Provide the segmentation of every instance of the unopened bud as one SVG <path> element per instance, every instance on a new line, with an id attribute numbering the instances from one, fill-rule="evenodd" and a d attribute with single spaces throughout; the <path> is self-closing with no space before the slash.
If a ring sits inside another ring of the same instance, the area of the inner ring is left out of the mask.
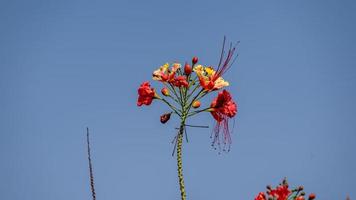
<path id="1" fill-rule="evenodd" d="M 184 72 L 187 76 L 191 74 L 192 70 L 192 68 L 187 62 L 184 67 Z"/>
<path id="2" fill-rule="evenodd" d="M 167 113 L 160 116 L 160 121 L 163 125 L 165 123 L 170 119 L 171 113 Z"/>
<path id="3" fill-rule="evenodd" d="M 193 102 L 192 107 L 195 108 L 199 108 L 201 104 L 200 101 L 197 100 Z"/>
<path id="4" fill-rule="evenodd" d="M 305 194 L 305 192 L 303 191 L 300 193 L 303 197 Z"/>
<path id="5" fill-rule="evenodd" d="M 302 196 L 299 196 L 295 199 L 298 200 L 304 200 L 306 199 Z"/>
<path id="6" fill-rule="evenodd" d="M 301 191 L 305 188 L 303 186 L 299 186 L 298 189 L 300 191 Z"/>
<path id="7" fill-rule="evenodd" d="M 194 56 L 192 59 L 192 62 L 194 66 L 198 61 L 198 57 Z"/>
<path id="8" fill-rule="evenodd" d="M 316 195 L 313 193 L 311 193 L 308 198 L 308 200 L 312 200 L 316 198 Z"/>
<path id="9" fill-rule="evenodd" d="M 161 93 L 165 96 L 169 96 L 170 94 L 169 90 L 167 89 L 169 88 L 164 87 L 163 89 L 162 87 Z"/>

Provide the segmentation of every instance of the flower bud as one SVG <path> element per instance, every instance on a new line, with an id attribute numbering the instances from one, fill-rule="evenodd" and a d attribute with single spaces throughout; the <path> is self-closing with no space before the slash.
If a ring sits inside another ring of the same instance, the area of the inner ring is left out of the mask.
<path id="1" fill-rule="evenodd" d="M 192 71 L 192 68 L 187 62 L 184 67 L 184 71 L 185 75 L 189 76 L 190 75 Z"/>
<path id="2" fill-rule="evenodd" d="M 163 89 L 162 87 L 161 93 L 165 96 L 169 96 L 170 94 L 169 90 L 167 89 L 169 88 L 164 87 Z"/>
<path id="3" fill-rule="evenodd" d="M 268 185 L 266 186 L 267 190 L 272 190 L 272 189 L 271 185 Z"/>
<path id="4" fill-rule="evenodd" d="M 198 57 L 194 56 L 192 59 L 192 62 L 194 66 L 198 61 Z"/>
<path id="5" fill-rule="evenodd" d="M 312 200 L 316 198 L 316 195 L 313 193 L 311 193 L 308 198 L 308 200 Z"/>
<path id="6" fill-rule="evenodd" d="M 193 102 L 192 107 L 195 108 L 199 108 L 201 104 L 200 101 L 197 100 Z"/>
<path id="7" fill-rule="evenodd" d="M 169 121 L 171 114 L 172 113 L 166 113 L 160 116 L 160 122 L 163 124 L 167 122 L 168 121 Z"/>
<path id="8" fill-rule="evenodd" d="M 301 191 L 305 188 L 303 186 L 299 186 L 298 189 L 298 191 Z"/>
<path id="9" fill-rule="evenodd" d="M 302 196 L 299 196 L 295 199 L 298 200 L 304 200 L 306 199 Z"/>

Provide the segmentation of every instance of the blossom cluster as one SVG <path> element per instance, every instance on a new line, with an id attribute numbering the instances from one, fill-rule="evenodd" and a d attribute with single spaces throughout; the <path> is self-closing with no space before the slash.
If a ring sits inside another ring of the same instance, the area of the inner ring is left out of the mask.
<path id="1" fill-rule="evenodd" d="M 224 88 L 230 85 L 222 76 L 228 71 L 236 57 L 234 57 L 235 47 L 230 46 L 226 55 L 224 46 L 221 54 L 219 63 L 216 67 L 203 65 L 198 63 L 199 59 L 196 56 L 192 58 L 191 63 L 186 62 L 183 67 L 182 64 L 177 62 L 171 64 L 166 63 L 154 70 L 151 76 L 153 80 L 162 83 L 162 87 L 160 91 L 162 96 L 158 94 L 156 89 L 154 89 L 148 81 L 142 83 L 138 89 L 138 95 L 137 106 L 150 105 L 155 99 L 163 102 L 168 105 L 171 110 L 160 117 L 161 123 L 166 123 L 170 118 L 172 113 L 180 117 L 182 122 L 185 123 L 186 119 L 202 112 L 210 112 L 216 123 L 212 135 L 213 140 L 212 144 L 220 147 L 220 143 L 224 143 L 224 147 L 230 146 L 231 142 L 229 123 L 229 119 L 233 118 L 237 113 L 238 106 L 232 97 L 229 91 Z M 219 91 L 217 95 L 211 103 L 204 108 L 199 110 L 202 105 L 201 98 L 215 91 Z"/>
<path id="2" fill-rule="evenodd" d="M 256 196 L 254 200 L 304 200 L 306 199 L 304 190 L 303 186 L 300 186 L 294 189 L 289 189 L 289 186 L 286 179 L 284 179 L 282 183 L 277 186 L 276 188 L 272 188 L 271 186 L 267 186 L 267 189 L 266 193 L 262 192 L 261 192 Z M 312 200 L 316 198 L 316 194 L 312 193 L 308 196 L 307 200 Z"/>

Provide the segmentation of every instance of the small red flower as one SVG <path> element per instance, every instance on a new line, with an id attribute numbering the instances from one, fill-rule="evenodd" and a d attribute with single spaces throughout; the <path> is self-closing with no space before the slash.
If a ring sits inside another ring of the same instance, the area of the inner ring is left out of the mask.
<path id="1" fill-rule="evenodd" d="M 231 143 L 231 139 L 228 122 L 228 119 L 233 117 L 236 115 L 237 111 L 237 106 L 235 102 L 233 100 L 230 94 L 227 90 L 222 90 L 224 91 L 219 92 L 217 97 L 213 100 L 210 107 L 211 107 L 211 113 L 217 123 L 214 129 L 214 132 L 213 147 L 217 142 L 219 146 L 220 144 L 220 130 L 223 129 L 223 137 L 222 137 L 225 146 L 228 143 L 229 146 Z"/>
<path id="2" fill-rule="evenodd" d="M 152 102 L 153 98 L 155 98 L 155 91 L 153 87 L 152 89 L 149 83 L 150 82 L 143 82 L 140 86 L 138 90 L 138 95 L 137 106 L 148 105 L 150 105 Z"/>
<path id="3" fill-rule="evenodd" d="M 255 198 L 254 200 L 266 200 L 266 194 L 265 196 L 264 192 L 260 192 Z"/>
<path id="4" fill-rule="evenodd" d="M 181 86 L 185 87 L 189 87 L 187 86 L 189 85 L 186 79 L 186 76 L 179 76 L 177 77 L 176 77 L 172 83 L 174 86 L 179 87 L 183 87 Z"/>
<path id="5" fill-rule="evenodd" d="M 277 198 L 277 200 L 287 200 L 288 196 L 292 193 L 288 188 L 288 185 L 280 185 L 282 186 L 278 186 L 276 189 L 272 189 L 268 194 L 273 197 Z"/>

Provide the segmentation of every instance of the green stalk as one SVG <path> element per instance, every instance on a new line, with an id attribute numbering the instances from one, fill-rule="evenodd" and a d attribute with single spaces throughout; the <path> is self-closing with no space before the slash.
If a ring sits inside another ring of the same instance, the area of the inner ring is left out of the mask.
<path id="1" fill-rule="evenodd" d="M 186 200 L 186 195 L 184 181 L 183 173 L 182 158 L 182 147 L 183 141 L 184 125 L 185 121 L 183 118 L 180 127 L 179 132 L 177 138 L 177 160 L 178 176 L 180 189 L 181 195 L 181 200 Z"/>

